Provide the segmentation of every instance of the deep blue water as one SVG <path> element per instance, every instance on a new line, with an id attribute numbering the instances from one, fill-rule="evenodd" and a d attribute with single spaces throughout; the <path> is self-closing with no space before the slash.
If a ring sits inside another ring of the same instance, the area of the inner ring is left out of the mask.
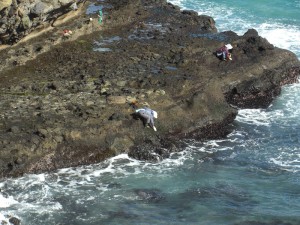
<path id="1" fill-rule="evenodd" d="M 124 154 L 101 163 L 83 167 L 63 169 L 55 173 L 35 175 L 28 175 L 18 179 L 10 179 L 0 182 L 0 187 L 5 193 L 0 194 L 0 220 L 6 220 L 3 215 L 12 215 L 21 219 L 22 224 L 31 225 L 39 224 L 56 225 L 79 225 L 122 224 L 139 225 L 168 224 L 223 225 L 262 224 L 267 225 L 300 224 L 300 112 L 300 83 L 284 87 L 282 93 L 268 109 L 240 110 L 234 124 L 234 131 L 225 139 L 199 143 L 190 140 L 188 148 L 159 163 L 148 163 L 135 160 Z M 202 14 L 208 14 L 215 18 L 219 31 L 232 30 L 241 35 L 250 28 L 256 28 L 260 35 L 267 38 L 274 45 L 292 50 L 300 59 L 300 0 L 255 0 L 250 1 L 240 0 L 219 0 L 211 1 L 193 0 L 170 1 L 186 9 L 193 9 Z"/>

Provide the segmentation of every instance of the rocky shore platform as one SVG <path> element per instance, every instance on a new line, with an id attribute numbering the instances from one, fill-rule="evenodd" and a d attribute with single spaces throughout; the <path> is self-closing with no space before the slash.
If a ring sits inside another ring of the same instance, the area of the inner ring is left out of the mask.
<path id="1" fill-rule="evenodd" d="M 96 163 L 122 153 L 127 153 L 136 159 L 158 161 L 183 148 L 185 139 L 207 140 L 224 137 L 231 132 L 231 124 L 235 118 L 239 108 L 254 108 L 267 107 L 280 92 L 282 85 L 296 82 L 300 71 L 300 62 L 292 52 L 274 46 L 251 28 L 242 37 L 231 31 L 218 32 L 213 18 L 190 11 L 183 10 L 163 0 L 126 0 L 80 1 L 78 10 L 69 9 L 73 1 L 55 1 L 55 7 L 48 1 L 23 1 L 3 1 L 0 6 L 2 19 L 0 61 L 0 177 L 20 176 L 26 173 L 37 173 L 51 171 L 61 168 Z M 148 106 L 159 113 L 156 121 L 157 132 L 143 126 L 142 121 L 135 117 L 132 103 L 137 103 L 138 107 Z M 220 61 L 214 54 L 215 50 L 227 43 L 233 44 L 232 61 Z M 73 34 L 69 38 L 62 35 L 65 29 L 72 30 Z M 103 13 L 103 21 L 100 25 L 97 15 L 101 8 Z M 14 29 L 6 27 L 7 21 L 15 25 Z M 23 2 L 27 2 L 25 11 Z"/>

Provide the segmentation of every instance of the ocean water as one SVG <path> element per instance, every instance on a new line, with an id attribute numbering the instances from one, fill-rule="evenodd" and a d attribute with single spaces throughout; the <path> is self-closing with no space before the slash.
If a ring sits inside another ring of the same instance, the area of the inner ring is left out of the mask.
<path id="1" fill-rule="evenodd" d="M 16 179 L 8 179 L 0 181 L 0 220 L 8 222 L 7 215 L 14 216 L 21 219 L 23 225 L 100 225 L 104 224 L 113 225 L 183 225 L 294 225 L 300 224 L 300 89 L 300 84 L 293 84 L 284 87 L 280 96 L 266 109 L 240 110 L 233 126 L 234 130 L 227 138 L 203 143 L 187 140 L 188 147 L 181 152 L 173 154 L 170 158 L 158 163 L 150 163 L 134 160 L 123 154 L 98 164 L 81 167 L 63 169 L 56 172 L 36 175 L 29 175 Z M 192 9 L 215 18 L 219 31 L 232 30 L 241 35 L 250 28 L 256 28 L 260 35 L 267 38 L 273 45 L 291 50 L 300 58 L 300 0 L 254 0 L 250 1 L 234 0 L 205 1 L 201 0 L 172 0 L 171 2 L 185 9 Z"/>
<path id="2" fill-rule="evenodd" d="M 300 45 L 299 41 L 300 37 L 300 0 L 253 0 L 249 1 L 237 0 L 215 0 L 211 1 L 193 0 L 170 0 L 169 2 L 178 5 L 183 9 L 192 9 L 196 11 L 200 14 L 209 15 L 215 19 L 217 28 L 220 32 L 224 31 L 231 30 L 240 35 L 244 34 L 249 28 L 253 28 L 257 30 L 261 36 L 267 38 L 269 42 L 278 47 L 288 49 L 292 51 L 300 57 Z"/>

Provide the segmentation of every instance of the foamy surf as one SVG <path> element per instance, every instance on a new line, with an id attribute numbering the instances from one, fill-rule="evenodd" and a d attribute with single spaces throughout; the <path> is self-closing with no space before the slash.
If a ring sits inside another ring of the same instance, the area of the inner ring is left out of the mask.
<path id="1" fill-rule="evenodd" d="M 255 29 L 258 31 L 259 35 L 265 38 L 272 44 L 277 47 L 290 50 L 296 54 L 300 59 L 300 24 L 290 18 L 286 19 L 272 19 L 268 18 L 268 15 L 263 15 L 255 14 L 256 12 L 245 6 L 239 6 L 230 1 L 225 2 L 219 1 L 202 1 L 174 0 L 170 0 L 171 3 L 182 7 L 182 9 L 192 9 L 198 12 L 199 15 L 208 15 L 213 17 L 216 22 L 216 26 L 219 32 L 231 30 L 235 32 L 239 35 L 243 35 L 248 29 Z M 295 10 L 300 9 L 299 4 L 294 6 Z M 280 14 L 280 9 L 276 9 Z M 268 7 L 266 3 L 266 7 Z"/>
<path id="2" fill-rule="evenodd" d="M 12 207 L 17 204 L 18 204 L 18 200 L 17 202 L 12 196 L 8 196 L 6 193 L 0 192 L 0 223 L 3 224 L 12 224 L 10 223 L 9 223 L 9 219 L 12 215 L 6 211 L 6 208 Z M 1 184 L 0 186 L 1 188 Z"/>
<path id="3" fill-rule="evenodd" d="M 124 154 L 112 158 L 98 164 L 72 168 L 66 168 L 55 172 L 36 175 L 26 175 L 22 178 L 2 180 L 0 186 L 5 192 L 0 198 L 0 219 L 8 223 L 7 215 L 15 215 L 21 219 L 22 224 L 160 224 L 241 224 L 247 221 L 272 224 L 277 221 L 281 224 L 299 224 L 299 193 L 300 151 L 299 146 L 300 84 L 285 86 L 280 97 L 267 109 L 241 110 L 233 126 L 234 131 L 223 139 L 203 142 L 188 139 L 186 148 L 181 152 L 171 154 L 170 158 L 154 163 L 135 160 Z M 243 10 L 235 4 L 228 8 L 228 1 L 202 1 L 180 0 L 172 2 L 187 9 L 194 9 L 200 13 L 213 16 L 217 22 L 217 26 L 220 31 L 232 30 L 241 35 L 250 28 L 256 28 L 261 35 L 274 42 L 275 46 L 292 49 L 294 45 L 299 52 L 298 24 L 286 25 L 280 20 L 271 20 L 257 21 L 256 15 Z M 111 44 L 110 39 L 103 44 Z M 282 35 L 279 40 L 274 36 Z M 241 4 L 250 4 L 246 0 Z M 259 220 L 264 216 L 264 221 Z"/>
<path id="4" fill-rule="evenodd" d="M 264 23 L 256 25 L 256 28 L 261 36 L 265 38 L 271 43 L 275 46 L 280 48 L 287 49 L 293 52 L 300 58 L 300 27 L 298 26 L 286 25 L 278 23 Z"/>
<path id="5" fill-rule="evenodd" d="M 294 147 L 293 149 L 289 149 L 289 151 L 285 151 L 288 149 L 281 148 L 279 154 L 274 156 L 270 158 L 270 162 L 273 163 L 281 168 L 290 172 L 294 172 L 295 173 L 300 171 L 300 148 L 298 147 Z"/>
<path id="6" fill-rule="evenodd" d="M 0 194 L 0 208 L 7 208 L 13 205 L 18 203 L 18 202 L 14 200 L 12 196 L 5 197 Z"/>

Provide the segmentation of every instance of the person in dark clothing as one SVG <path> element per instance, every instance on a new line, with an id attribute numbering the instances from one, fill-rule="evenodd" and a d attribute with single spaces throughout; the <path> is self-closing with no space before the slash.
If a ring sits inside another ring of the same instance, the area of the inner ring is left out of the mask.
<path id="1" fill-rule="evenodd" d="M 157 131 L 156 127 L 154 125 L 154 118 L 157 118 L 157 112 L 147 107 L 143 107 L 145 108 L 138 109 L 136 110 L 136 114 L 140 117 L 141 117 L 145 126 L 149 125 L 154 131 Z"/>
<path id="2" fill-rule="evenodd" d="M 227 60 L 232 60 L 231 55 L 231 53 L 229 51 L 233 48 L 231 44 L 226 44 L 226 45 L 220 48 L 216 51 L 216 56 L 222 60 L 226 61 Z"/>

